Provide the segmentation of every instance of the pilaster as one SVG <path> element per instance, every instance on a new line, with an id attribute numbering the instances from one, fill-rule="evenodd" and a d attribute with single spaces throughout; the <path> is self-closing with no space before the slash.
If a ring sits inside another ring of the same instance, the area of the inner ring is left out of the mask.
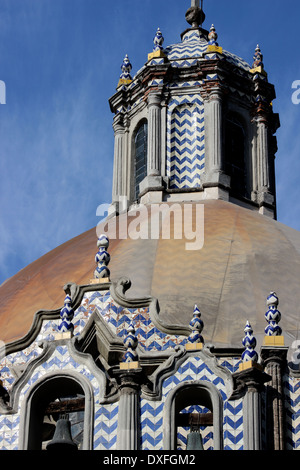
<path id="1" fill-rule="evenodd" d="M 204 92 L 205 114 L 205 160 L 206 168 L 203 187 L 220 186 L 229 190 L 230 178 L 224 172 L 223 132 L 223 93 L 220 85 L 216 81 L 213 86 L 209 85 L 203 87 Z"/>
<path id="2" fill-rule="evenodd" d="M 283 379 L 284 368 L 286 367 L 288 347 L 270 347 L 264 346 L 261 350 L 262 365 L 263 365 L 266 373 L 271 377 L 271 381 L 266 386 L 266 438 L 267 450 L 285 450 L 285 415 L 284 402 Z"/>
<path id="3" fill-rule="evenodd" d="M 120 199 L 120 197 L 125 195 L 126 175 L 126 165 L 124 159 L 125 133 L 125 129 L 123 117 L 120 115 L 116 115 L 113 125 L 114 133 L 114 160 L 113 181 L 113 185 L 112 200 L 113 204 L 118 202 Z"/>
<path id="4" fill-rule="evenodd" d="M 140 388 L 142 369 L 140 368 L 135 369 L 123 370 L 121 369 L 116 373 L 118 377 L 120 394 L 118 418 L 117 441 L 117 450 L 131 450 L 129 451 L 139 450 L 140 444 Z"/>
<path id="5" fill-rule="evenodd" d="M 148 146 L 147 153 L 148 157 L 147 166 L 147 177 L 140 183 L 140 192 L 142 196 L 149 191 L 163 191 L 163 181 L 161 169 L 162 137 L 162 130 L 161 115 L 162 111 L 161 100 L 161 94 L 152 92 L 148 96 Z M 162 194 L 160 198 L 162 201 Z"/>
<path id="6" fill-rule="evenodd" d="M 263 384 L 271 380 L 271 376 L 265 373 L 260 365 L 249 360 L 246 367 L 243 368 L 238 372 L 232 375 L 235 383 L 235 391 L 230 399 L 235 399 L 244 395 L 243 402 L 244 430 L 244 450 L 262 450 L 261 427 L 261 393 L 263 389 Z"/>

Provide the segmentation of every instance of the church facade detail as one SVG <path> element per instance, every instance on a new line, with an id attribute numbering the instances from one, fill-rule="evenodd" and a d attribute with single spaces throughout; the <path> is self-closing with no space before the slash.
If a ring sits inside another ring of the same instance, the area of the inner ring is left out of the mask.
<path id="1" fill-rule="evenodd" d="M 299 405 L 300 373 L 288 360 L 289 352 L 281 322 L 285 315 L 285 304 L 281 316 L 276 292 L 265 292 L 266 310 L 256 314 L 265 318 L 265 330 L 258 330 L 246 319 L 240 332 L 240 345 L 215 345 L 206 339 L 206 332 L 211 330 L 211 318 L 202 312 L 201 295 L 195 305 L 184 284 L 178 293 L 190 306 L 190 318 L 177 325 L 161 318 L 160 299 L 151 295 L 131 296 L 131 280 L 126 277 L 111 281 L 110 265 L 115 254 L 110 252 L 110 239 L 104 232 L 98 239 L 95 232 L 95 270 L 90 273 L 91 281 L 80 285 L 67 279 L 61 294 L 61 309 L 38 311 L 26 336 L 3 347 L 0 363 L 0 449 L 11 450 L 57 449 L 61 446 L 83 450 L 261 450 L 265 449 L 292 450 L 300 446 Z M 116 93 L 110 98 L 115 142 L 112 204 L 117 218 L 122 213 L 121 199 L 125 197 L 129 208 L 133 205 L 192 201 L 196 204 L 210 199 L 238 205 L 268 220 L 276 218 L 274 159 L 279 118 L 273 111 L 271 103 L 275 96 L 274 87 L 268 81 L 260 48 L 255 49 L 253 66 L 221 48 L 214 25 L 207 32 L 202 26 L 205 16 L 197 1 L 193 1 L 185 17 L 190 24 L 178 44 L 164 47 L 163 31 L 157 30 L 146 64 L 132 77 L 132 67 L 129 56 L 125 57 Z M 59 442 L 58 431 L 60 425 L 69 430 L 69 442 Z M 261 347 L 257 348 L 257 335 L 264 338 Z M 180 276 L 185 277 L 185 266 L 179 265 Z"/>

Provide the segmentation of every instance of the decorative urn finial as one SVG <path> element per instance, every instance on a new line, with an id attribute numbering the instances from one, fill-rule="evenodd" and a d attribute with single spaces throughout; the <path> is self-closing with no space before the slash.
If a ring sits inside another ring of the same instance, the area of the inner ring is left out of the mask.
<path id="1" fill-rule="evenodd" d="M 132 69 L 132 65 L 127 54 L 126 54 L 121 66 L 122 73 L 121 73 L 118 85 L 118 87 L 121 85 L 127 85 L 131 83 L 132 82 L 132 78 L 130 74 Z"/>
<path id="2" fill-rule="evenodd" d="M 261 50 L 259 46 L 260 45 L 257 45 L 253 58 L 254 61 L 252 67 L 254 69 L 258 67 L 262 67 L 263 69 L 263 53 L 262 55 Z"/>
<path id="3" fill-rule="evenodd" d="M 74 324 L 73 326 L 72 320 L 74 316 L 74 311 L 71 305 L 72 304 L 72 300 L 70 296 L 66 295 L 64 303 L 64 307 L 61 309 L 60 314 L 61 321 L 58 327 L 59 332 L 62 333 L 69 333 L 73 334 L 74 328 Z"/>
<path id="4" fill-rule="evenodd" d="M 223 48 L 219 46 L 219 45 L 217 41 L 218 37 L 214 24 L 211 25 L 210 31 L 208 35 L 208 43 L 207 50 L 208 54 L 210 52 L 222 54 L 223 52 Z"/>
<path id="5" fill-rule="evenodd" d="M 188 338 L 188 342 L 186 345 L 186 349 L 190 350 L 197 349 L 202 349 L 204 342 L 204 340 L 201 334 L 203 330 L 204 324 L 201 318 L 201 313 L 197 305 L 195 305 L 193 315 L 193 317 L 189 324 L 192 330 L 192 331 Z"/>
<path id="6" fill-rule="evenodd" d="M 265 332 L 266 336 L 279 336 L 282 334 L 282 330 L 280 326 L 277 324 L 280 322 L 281 318 L 281 314 L 277 308 L 279 303 L 279 300 L 277 295 L 275 292 L 271 292 L 267 299 L 267 302 L 268 310 L 265 315 L 266 320 L 268 323 L 267 327 L 265 328 Z"/>
<path id="7" fill-rule="evenodd" d="M 255 364 L 258 360 L 258 355 L 256 351 L 255 352 L 256 343 L 257 345 L 256 339 L 253 335 L 253 331 L 249 321 L 247 321 L 245 329 L 244 328 L 245 335 L 243 339 L 242 343 L 245 348 L 245 350 L 242 355 L 242 360 L 244 363 L 250 361 L 255 362 Z"/>
<path id="8" fill-rule="evenodd" d="M 110 256 L 107 250 L 109 246 L 109 240 L 107 236 L 105 235 L 101 235 L 98 239 L 97 245 L 99 250 L 98 251 L 95 257 L 95 260 L 97 264 L 97 268 L 94 272 L 94 278 L 97 279 L 109 278 L 110 274 L 110 271 L 107 266 L 109 264 L 110 260 Z"/>
<path id="9" fill-rule="evenodd" d="M 217 40 L 218 38 L 218 34 L 216 33 L 215 26 L 212 24 L 210 31 L 208 35 L 209 42 L 208 43 L 209 45 L 218 46 Z"/>
<path id="10" fill-rule="evenodd" d="M 154 51 L 161 51 L 163 48 L 164 38 L 161 32 L 160 28 L 158 28 L 155 36 L 153 40 L 154 44 L 153 52 Z"/>
<path id="11" fill-rule="evenodd" d="M 205 15 L 202 8 L 202 1 L 201 4 L 201 8 L 200 5 L 200 0 L 192 0 L 191 2 L 191 6 L 187 11 L 185 17 L 186 17 L 186 21 L 193 27 L 191 28 L 197 28 L 202 25 L 205 19 Z"/>
<path id="12" fill-rule="evenodd" d="M 126 363 L 130 363 L 137 362 L 138 360 L 138 356 L 136 350 L 138 343 L 138 341 L 133 323 L 131 323 L 128 328 L 127 333 L 127 334 L 124 340 L 124 344 L 127 350 L 124 356 L 124 362 Z"/>
<path id="13" fill-rule="evenodd" d="M 148 54 L 148 61 L 153 60 L 151 59 L 164 58 L 166 57 L 164 52 L 163 49 L 164 38 L 160 29 L 159 27 L 156 32 L 155 36 L 153 40 L 154 45 L 153 50 L 152 52 Z"/>

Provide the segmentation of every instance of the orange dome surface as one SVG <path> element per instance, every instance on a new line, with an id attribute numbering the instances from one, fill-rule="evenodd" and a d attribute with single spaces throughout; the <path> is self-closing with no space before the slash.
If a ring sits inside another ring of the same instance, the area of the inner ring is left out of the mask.
<path id="1" fill-rule="evenodd" d="M 187 251 L 185 247 L 186 239 L 165 240 L 161 238 L 152 240 L 110 239 L 109 252 L 111 256 L 110 269 L 112 282 L 126 275 L 132 282 L 132 287 L 127 293 L 127 297 L 142 297 L 151 295 L 159 300 L 160 315 L 164 323 L 188 325 L 192 317 L 194 305 L 198 304 L 204 324 L 203 335 L 206 343 L 211 342 L 217 346 L 241 347 L 245 324 L 249 319 L 259 343 L 264 335 L 266 304 L 266 299 L 271 291 L 276 291 L 280 301 L 279 309 L 282 315 L 281 325 L 287 344 L 297 338 L 299 326 L 299 314 L 300 296 L 298 282 L 300 275 L 300 233 L 278 222 L 250 210 L 228 202 L 211 200 L 192 204 L 194 212 L 198 203 L 204 205 L 204 247 L 196 251 Z M 63 287 L 68 281 L 81 285 L 88 284 L 93 277 L 97 247 L 96 229 L 92 229 L 58 247 L 25 268 L 0 286 L 1 309 L 0 314 L 1 339 L 7 343 L 21 338 L 29 331 L 35 314 L 39 310 L 54 310 L 62 307 L 65 295 Z M 177 204 L 177 211 L 181 210 L 183 204 Z"/>

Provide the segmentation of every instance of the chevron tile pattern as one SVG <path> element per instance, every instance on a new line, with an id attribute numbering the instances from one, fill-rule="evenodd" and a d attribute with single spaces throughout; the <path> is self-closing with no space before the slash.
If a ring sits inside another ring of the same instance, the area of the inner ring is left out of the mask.
<path id="1" fill-rule="evenodd" d="M 76 362 L 71 356 L 66 346 L 58 346 L 53 355 L 49 360 L 36 368 L 25 387 L 22 390 L 19 402 L 19 413 L 12 415 L 0 415 L 0 450 L 18 450 L 20 415 L 20 411 L 24 397 L 32 385 L 44 375 L 51 371 L 67 369 L 76 371 L 86 377 L 90 382 L 93 388 L 95 401 L 94 442 L 94 449 L 99 450 L 114 449 L 116 444 L 118 403 L 105 405 L 101 405 L 98 398 L 99 392 L 99 384 L 93 375 L 86 367 Z"/>
<path id="2" fill-rule="evenodd" d="M 163 401 L 150 402 L 144 399 L 141 399 L 141 442 L 141 450 L 163 450 Z"/>
<path id="3" fill-rule="evenodd" d="M 164 52 L 167 56 L 170 62 L 172 67 L 188 67 L 197 64 L 198 60 L 202 58 L 207 49 L 207 40 L 201 40 L 197 34 L 190 34 L 189 36 L 185 36 L 184 40 L 180 43 L 172 45 L 166 48 Z"/>
<path id="4" fill-rule="evenodd" d="M 286 430 L 287 450 L 300 450 L 300 379 L 286 375 L 284 378 L 284 388 L 286 408 Z"/>
<path id="5" fill-rule="evenodd" d="M 131 322 L 133 322 L 140 346 L 146 351 L 155 350 L 163 350 L 174 347 L 179 344 L 185 344 L 186 338 L 182 336 L 173 336 L 160 332 L 154 325 L 150 317 L 148 308 L 142 308 L 132 309 L 124 308 L 116 304 L 111 297 L 109 292 L 93 292 L 85 295 L 81 305 L 75 313 L 74 318 L 75 333 L 80 332 L 83 327 L 86 320 L 97 307 L 103 317 L 116 335 L 123 339 L 127 335 L 127 330 Z M 78 324 L 81 320 L 82 324 Z"/>
<path id="6" fill-rule="evenodd" d="M 242 406 L 242 400 L 237 400 L 231 403 L 227 399 L 224 381 L 213 373 L 205 363 L 198 357 L 191 357 L 182 365 L 174 375 L 164 380 L 163 387 L 162 400 L 157 402 L 148 402 L 142 398 L 141 404 L 142 450 L 163 450 L 163 406 L 168 395 L 176 386 L 184 381 L 199 380 L 207 381 L 215 385 L 220 392 L 224 401 L 224 422 L 223 426 L 224 436 L 224 449 L 229 450 L 239 450 L 243 448 L 243 429 Z M 213 430 L 209 426 L 201 430 L 205 449 L 213 449 Z M 188 429 L 182 428 L 178 428 L 178 450 L 186 448 L 186 444 Z M 238 361 L 225 361 L 222 365 L 231 369 L 237 367 Z M 200 406 L 193 406 L 184 410 L 184 412 L 191 411 L 206 411 Z"/>
<path id="7" fill-rule="evenodd" d="M 208 41 L 197 31 L 189 31 L 183 35 L 181 43 L 171 45 L 165 48 L 164 52 L 171 63 L 172 67 L 186 67 L 197 64 L 198 60 L 214 59 L 217 54 L 212 53 L 204 55 L 207 51 Z M 240 70 L 237 70 L 240 74 L 245 75 L 250 71 L 250 65 L 241 58 L 223 49 L 223 53 L 221 57 L 236 66 Z"/>
<path id="8" fill-rule="evenodd" d="M 165 379 L 162 385 L 162 399 L 158 401 L 148 401 L 141 398 L 141 449 L 146 450 L 163 450 L 163 421 L 164 405 L 168 395 L 177 385 L 185 381 L 203 380 L 214 384 L 221 394 L 224 403 L 223 422 L 224 450 L 243 450 L 243 400 L 228 401 L 225 384 L 222 378 L 217 375 L 198 357 L 190 357 L 179 368 L 174 375 Z M 44 375 L 50 371 L 68 369 L 75 370 L 86 377 L 92 385 L 95 399 L 94 434 L 94 450 L 111 450 L 116 448 L 118 413 L 118 403 L 104 404 L 99 403 L 99 385 L 92 373 L 71 357 L 67 346 L 57 346 L 54 354 L 44 363 L 36 368 L 21 393 L 18 413 L 13 415 L 0 415 L 0 450 L 17 450 L 19 438 L 20 408 L 23 400 L 30 387 Z M 170 336 L 160 332 L 153 324 L 147 308 L 128 309 L 116 304 L 108 291 L 87 293 L 84 297 L 81 305 L 74 313 L 75 334 L 81 332 L 96 306 L 115 334 L 123 338 L 129 325 L 133 320 L 141 347 L 146 351 L 156 351 L 174 347 L 179 344 L 185 344 L 187 338 Z M 39 341 L 44 338 L 51 339 L 57 330 L 58 321 L 44 321 L 39 335 L 35 342 L 28 348 L 3 358 L 0 364 L 1 378 L 5 387 L 10 390 L 17 377 L 13 375 L 15 368 L 21 367 L 41 354 L 42 350 L 39 346 Z M 287 422 L 287 445 L 290 450 L 300 448 L 300 379 L 285 375 L 284 380 Z M 240 361 L 238 358 L 218 358 L 218 364 L 232 373 L 237 372 Z M 206 427 L 201 430 L 205 449 L 213 449 L 213 429 Z M 185 428 L 178 428 L 178 449 L 185 449 L 189 430 Z M 183 412 L 202 411 L 201 404 L 183 410 Z"/>
<path id="9" fill-rule="evenodd" d="M 117 435 L 118 413 L 118 403 L 114 403 L 112 404 L 107 404 L 104 406 L 97 404 L 95 413 L 94 434 L 94 450 L 112 450 L 116 449 Z"/>
<path id="10" fill-rule="evenodd" d="M 192 188 L 199 187 L 201 175 L 204 171 L 205 161 L 205 142 L 204 119 L 204 107 L 202 99 L 199 95 L 185 95 L 176 97 L 169 103 L 167 123 L 167 174 L 170 179 L 170 188 Z"/>

